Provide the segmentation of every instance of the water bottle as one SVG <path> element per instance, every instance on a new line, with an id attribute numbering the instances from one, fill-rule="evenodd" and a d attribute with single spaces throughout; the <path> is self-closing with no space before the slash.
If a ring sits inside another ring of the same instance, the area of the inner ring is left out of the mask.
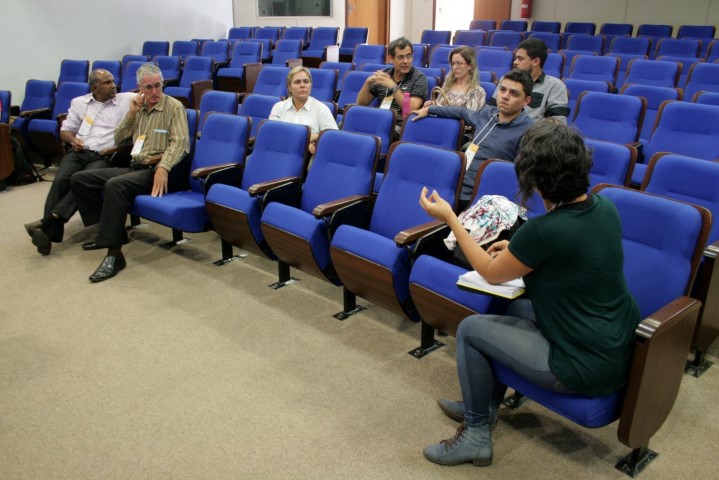
<path id="1" fill-rule="evenodd" d="M 402 113 L 403 117 L 407 117 L 411 112 L 411 102 L 410 93 L 408 92 L 404 92 L 403 94 L 402 109 Z"/>

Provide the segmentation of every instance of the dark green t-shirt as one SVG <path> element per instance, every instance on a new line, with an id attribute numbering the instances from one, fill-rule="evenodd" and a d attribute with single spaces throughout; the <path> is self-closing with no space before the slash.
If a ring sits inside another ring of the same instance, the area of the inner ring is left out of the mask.
<path id="1" fill-rule="evenodd" d="M 522 263 L 534 270 L 523 278 L 533 306 L 539 328 L 551 344 L 549 366 L 561 383 L 579 393 L 591 396 L 607 395 L 625 385 L 635 339 L 635 329 L 640 319 L 638 306 L 628 290 L 623 273 L 623 255 L 620 220 L 614 204 L 602 197 L 591 194 L 587 202 L 559 207 L 544 215 L 531 219 L 517 231 L 510 242 L 509 249 Z"/>

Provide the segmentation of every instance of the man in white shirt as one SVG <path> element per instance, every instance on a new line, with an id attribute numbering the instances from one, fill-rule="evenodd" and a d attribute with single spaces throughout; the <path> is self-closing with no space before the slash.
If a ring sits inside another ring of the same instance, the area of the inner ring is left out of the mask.
<path id="1" fill-rule="evenodd" d="M 274 105 L 269 116 L 269 120 L 277 120 L 305 125 L 310 127 L 311 133 L 309 148 L 309 153 L 314 154 L 316 150 L 316 142 L 322 130 L 338 129 L 336 122 L 328 107 L 311 96 L 312 78 L 309 70 L 301 65 L 290 70 L 287 79 L 287 87 L 289 98 Z"/>
<path id="2" fill-rule="evenodd" d="M 64 225 L 77 210 L 77 206 L 70 188 L 70 178 L 75 173 L 82 170 L 109 167 L 108 151 L 115 147 L 114 134 L 115 128 L 127 113 L 129 103 L 134 93 L 118 93 L 113 75 L 106 70 L 96 69 L 89 74 L 90 93 L 72 100 L 67 117 L 63 122 L 60 132 L 61 140 L 69 145 L 71 151 L 65 155 L 59 166 L 46 199 L 43 219 L 24 225 L 39 253 L 47 255 L 51 252 L 52 242 L 59 243 L 63 241 Z"/>

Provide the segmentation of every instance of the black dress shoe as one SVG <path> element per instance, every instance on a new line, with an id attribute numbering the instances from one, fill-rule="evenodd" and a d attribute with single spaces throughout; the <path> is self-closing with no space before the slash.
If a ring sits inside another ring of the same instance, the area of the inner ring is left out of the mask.
<path id="1" fill-rule="evenodd" d="M 100 265 L 96 270 L 89 278 L 91 282 L 95 283 L 103 281 L 113 277 L 120 271 L 126 267 L 126 262 L 124 257 L 121 253 L 116 256 L 106 256 Z"/>
<path id="2" fill-rule="evenodd" d="M 39 253 L 43 255 L 50 255 L 52 245 L 50 238 L 43 229 L 41 221 L 36 221 L 24 225 L 26 231 L 32 239 L 32 243 L 36 246 Z"/>

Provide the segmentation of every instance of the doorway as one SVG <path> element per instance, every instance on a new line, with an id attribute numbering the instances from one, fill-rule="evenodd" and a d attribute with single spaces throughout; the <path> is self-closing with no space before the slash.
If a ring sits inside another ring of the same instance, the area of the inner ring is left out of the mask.
<path id="1" fill-rule="evenodd" d="M 346 27 L 369 27 L 367 43 L 386 45 L 388 42 L 389 12 L 390 0 L 346 0 L 345 10 L 346 14 L 345 23 Z"/>

